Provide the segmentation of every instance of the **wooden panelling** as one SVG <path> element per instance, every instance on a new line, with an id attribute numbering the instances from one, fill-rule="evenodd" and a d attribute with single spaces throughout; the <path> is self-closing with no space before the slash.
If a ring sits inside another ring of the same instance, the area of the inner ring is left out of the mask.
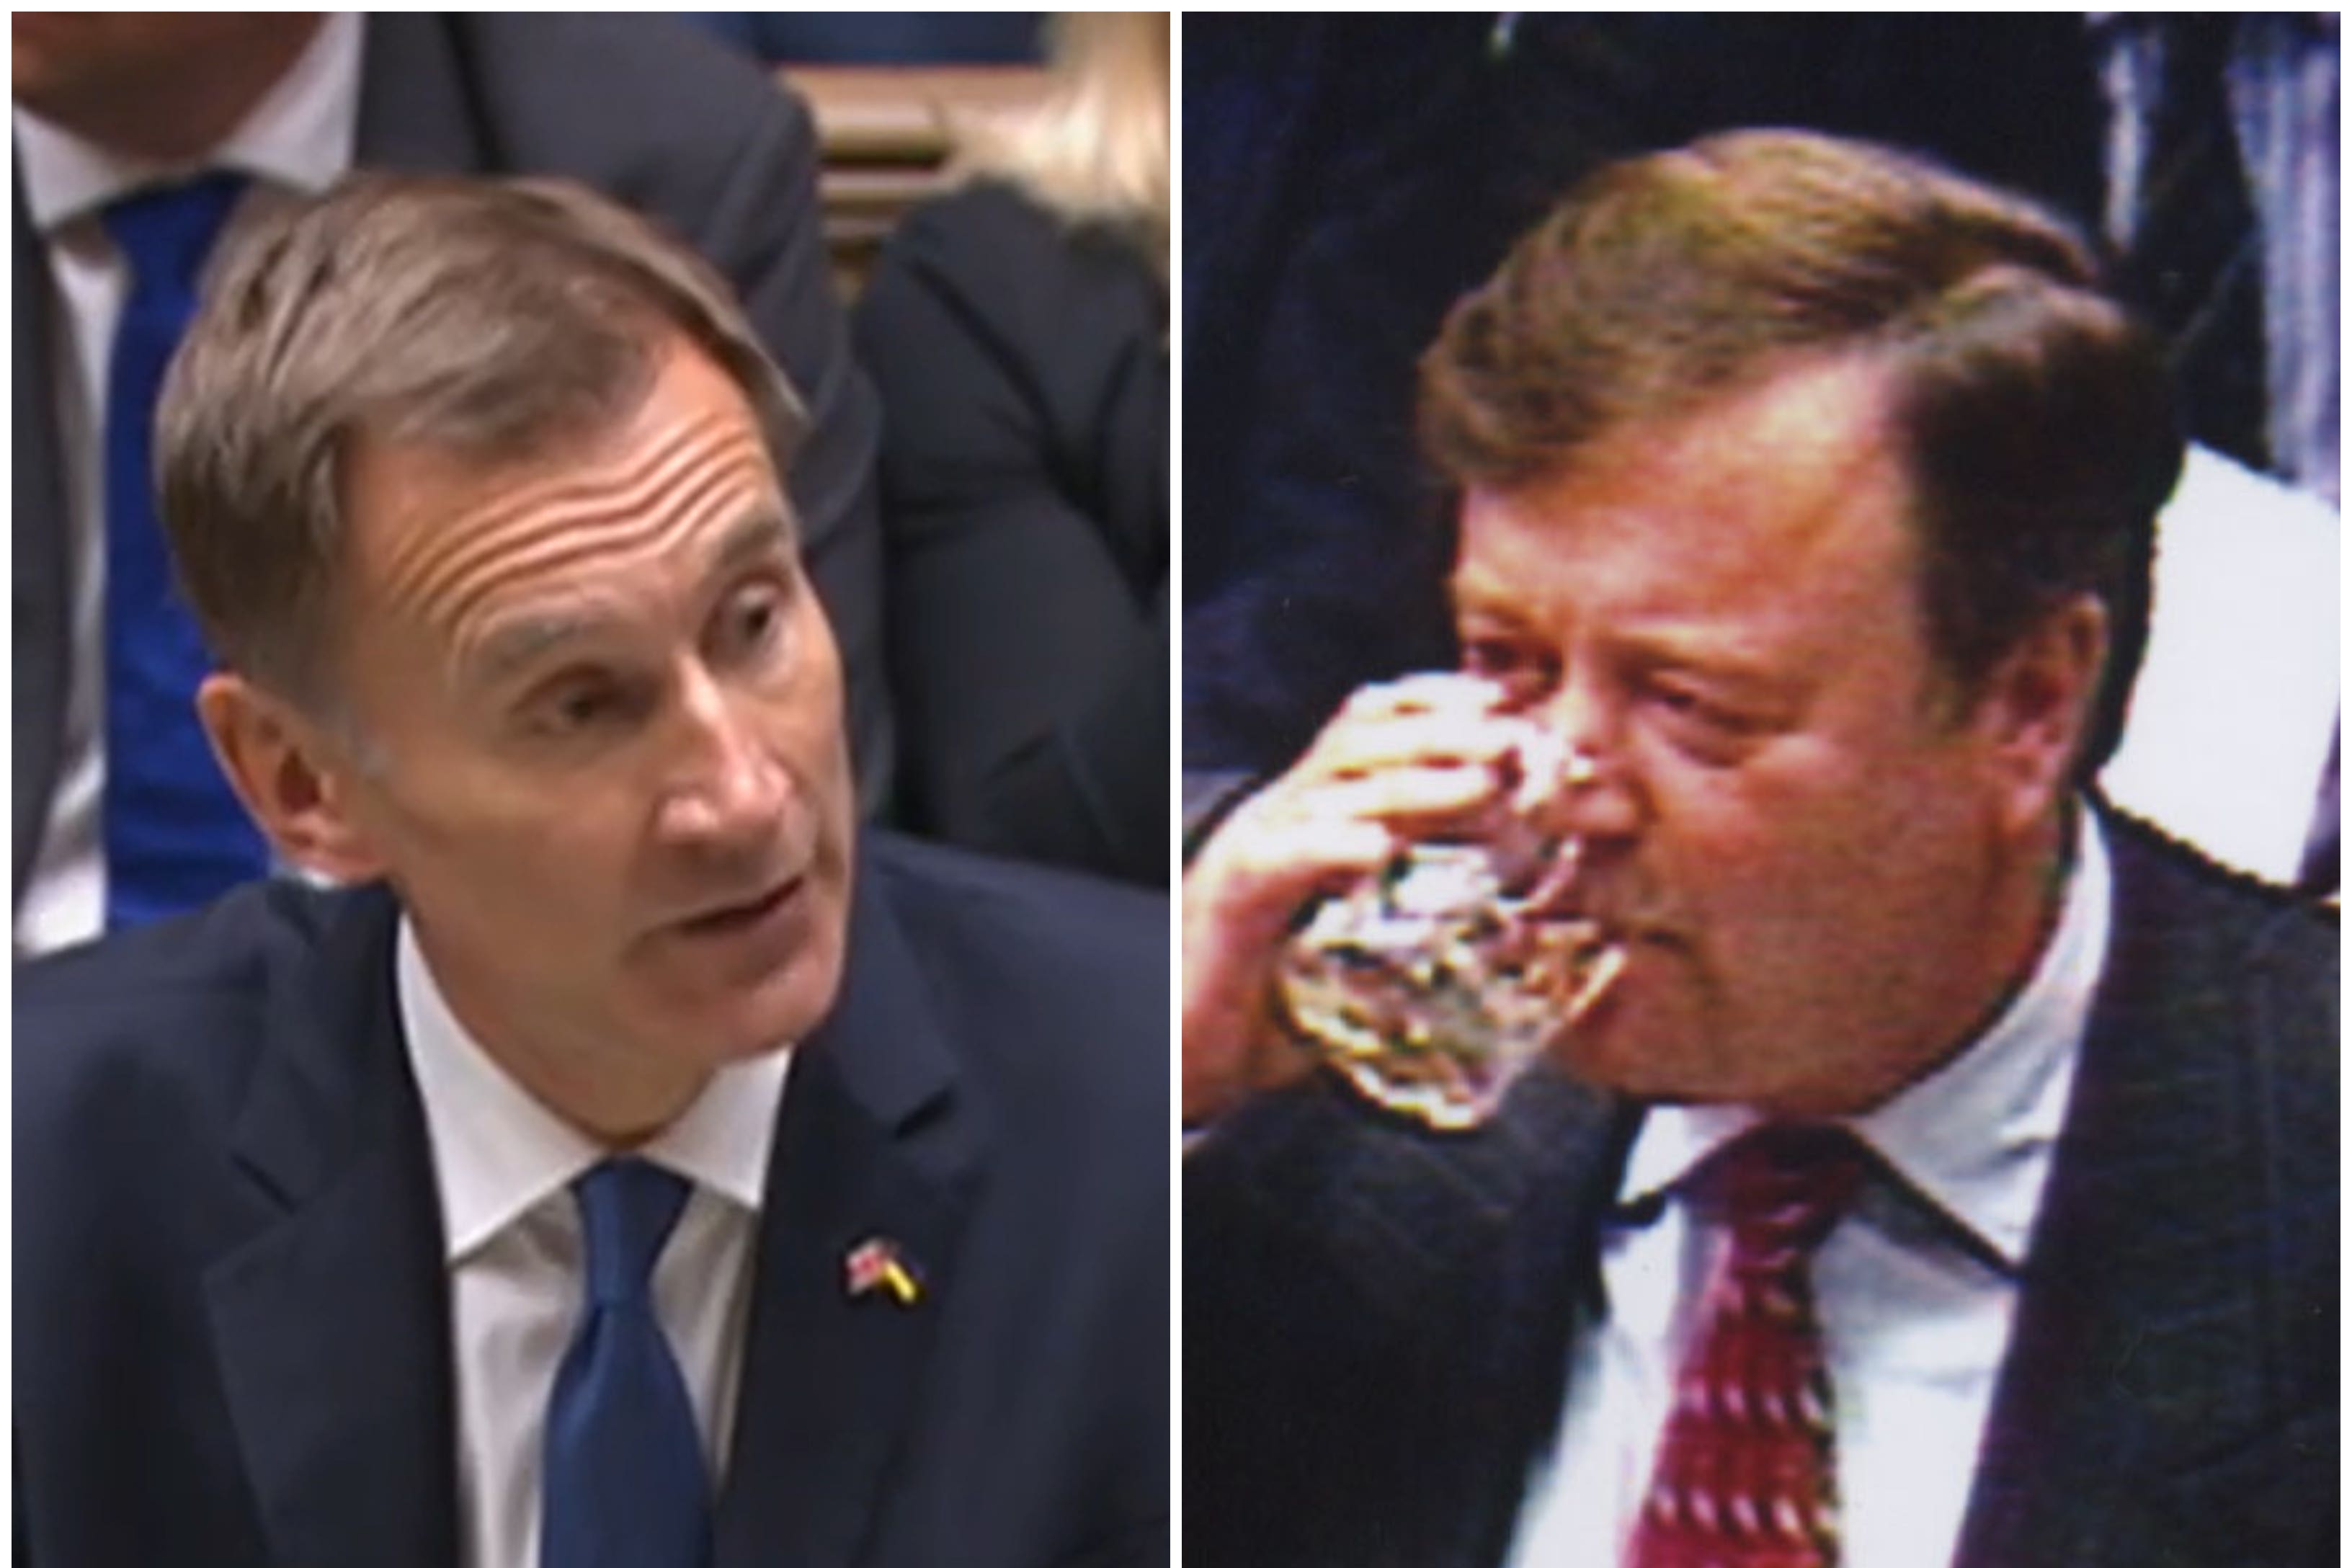
<path id="1" fill-rule="evenodd" d="M 785 67 L 777 74 L 810 104 L 823 145 L 822 197 L 827 246 L 844 298 L 855 297 L 884 240 L 908 208 L 946 188 L 943 168 L 952 147 L 952 129 L 969 116 L 999 112 L 1035 102 L 1046 89 L 1046 73 L 1034 67 Z"/>

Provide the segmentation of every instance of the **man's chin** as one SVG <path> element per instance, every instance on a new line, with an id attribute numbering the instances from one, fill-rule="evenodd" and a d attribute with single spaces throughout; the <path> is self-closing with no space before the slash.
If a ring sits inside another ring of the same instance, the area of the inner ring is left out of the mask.
<path id="1" fill-rule="evenodd" d="M 1547 1053 L 1555 1066 L 1581 1081 L 1607 1089 L 1625 1089 L 1629 1079 L 1659 1059 L 1643 1039 L 1654 1025 L 1636 991 L 1651 978 L 1636 973 L 1632 950 L 1611 983 L 1575 1016 L 1574 1021 L 1553 1041 Z"/>
<path id="2" fill-rule="evenodd" d="M 1669 1022 L 1638 997 L 1620 994 L 1604 999 L 1550 1054 L 1555 1063 L 1570 1076 L 1595 1088 L 1641 1100 L 1685 1103 L 1717 1101 L 1737 1098 L 1738 1087 L 1727 1065 L 1687 1029 L 1667 1026 Z"/>
<path id="3" fill-rule="evenodd" d="M 748 981 L 696 985 L 688 993 L 656 1000 L 652 1011 L 663 1030 L 672 1029 L 700 1043 L 696 1054 L 714 1067 L 754 1058 L 806 1037 L 832 1009 L 837 995 L 841 970 L 838 943 L 819 943 Z"/>

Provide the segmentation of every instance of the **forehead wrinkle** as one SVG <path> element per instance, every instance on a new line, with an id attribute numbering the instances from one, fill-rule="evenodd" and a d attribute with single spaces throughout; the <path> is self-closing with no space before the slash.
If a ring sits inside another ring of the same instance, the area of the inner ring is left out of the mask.
<path id="1" fill-rule="evenodd" d="M 582 611 L 551 610 L 507 619 L 484 635 L 472 657 L 486 679 L 495 679 L 508 670 L 530 662 L 547 647 L 585 632 L 596 624 L 595 617 Z M 719 578 L 744 564 L 792 549 L 794 533 L 782 510 L 761 500 L 732 525 L 710 555 L 706 577 Z"/>
<path id="2" fill-rule="evenodd" d="M 682 552 L 692 536 L 709 530 L 734 500 L 721 475 L 707 481 L 665 514 L 623 513 L 616 527 L 552 529 L 536 547 L 515 554 L 498 570 L 487 572 L 446 607 L 461 666 L 487 662 L 508 668 L 522 660 L 503 649 L 509 626 L 521 626 L 535 653 L 553 638 L 541 630 L 579 631 L 593 618 L 568 609 L 517 611 L 501 618 L 483 606 L 520 580 L 546 579 L 583 560 L 611 564 L 618 558 L 652 555 L 656 560 Z M 488 613 L 491 617 L 487 626 L 470 629 L 468 625 Z M 557 585 L 582 592 L 593 591 L 593 585 Z"/>
<path id="3" fill-rule="evenodd" d="M 488 537 L 458 558 L 411 575 L 405 596 L 419 605 L 420 618 L 456 626 L 478 613 L 482 602 L 521 577 L 560 570 L 578 560 L 613 552 L 643 552 L 707 521 L 717 496 L 738 489 L 748 481 L 763 495 L 769 490 L 762 472 L 721 452 L 707 462 L 674 461 L 626 492 L 593 491 L 573 489 L 569 510 L 535 507 L 527 521 L 509 514 L 493 524 L 476 523 Z"/>
<path id="4" fill-rule="evenodd" d="M 479 487 L 491 492 L 458 516 L 463 522 L 445 521 L 436 528 L 408 527 L 387 547 L 387 587 L 407 591 L 411 576 L 422 577 L 427 589 L 437 575 L 465 563 L 483 550 L 497 548 L 497 529 L 516 511 L 562 500 L 572 491 L 610 489 L 614 482 L 610 475 L 582 475 L 574 466 L 544 464 L 509 484 L 500 485 L 509 469 L 494 465 L 480 476 Z M 634 457 L 619 481 L 632 488 L 641 487 L 646 471 L 664 462 L 671 452 L 693 437 L 692 424 L 666 433 L 661 440 Z"/>
<path id="5" fill-rule="evenodd" d="M 476 639 L 476 647 L 464 657 L 479 679 L 493 682 L 513 669 L 530 664 L 548 647 L 588 632 L 597 625 L 596 616 L 582 611 L 555 609 L 509 616 Z M 782 508 L 763 498 L 743 513 L 709 553 L 705 580 L 721 579 L 743 565 L 793 550 L 795 535 L 788 515 Z M 701 526 L 698 516 L 690 521 L 697 530 Z"/>
<path id="6" fill-rule="evenodd" d="M 513 531 L 537 514 L 554 513 L 553 521 L 542 521 L 532 531 L 595 521 L 611 511 L 656 511 L 661 490 L 677 484 L 679 472 L 703 467 L 714 478 L 728 474 L 748 442 L 720 442 L 698 464 L 694 430 L 685 430 L 642 454 L 625 468 L 582 477 L 572 476 L 502 493 L 446 527 L 459 536 L 445 542 L 436 552 L 431 538 L 414 542 L 409 552 L 411 569 L 397 586 L 413 597 L 425 598 L 450 591 L 449 583 L 468 577 L 513 546 Z"/>
<path id="7" fill-rule="evenodd" d="M 447 582 L 471 574 L 483 556 L 494 556 L 511 546 L 506 533 L 520 515 L 538 510 L 563 510 L 587 499 L 608 508 L 646 505 L 649 494 L 672 478 L 682 451 L 725 416 L 714 414 L 686 422 L 625 462 L 583 475 L 574 469 L 499 491 L 467 514 L 429 526 L 405 528 L 388 549 L 383 590 L 390 598 L 426 600 L 446 590 Z M 709 457 L 714 469 L 723 468 L 727 458 L 753 442 L 739 438 L 719 442 Z"/>
<path id="8" fill-rule="evenodd" d="M 508 538 L 501 552 L 474 564 L 467 578 L 444 589 L 453 617 L 469 613 L 475 605 L 518 577 L 562 567 L 578 557 L 642 551 L 676 542 L 677 538 L 705 525 L 723 497 L 735 491 L 741 470 L 732 466 L 714 465 L 695 471 L 681 484 L 664 475 L 665 505 L 641 505 L 635 497 L 614 497 L 604 504 L 541 519 L 527 539 Z"/>

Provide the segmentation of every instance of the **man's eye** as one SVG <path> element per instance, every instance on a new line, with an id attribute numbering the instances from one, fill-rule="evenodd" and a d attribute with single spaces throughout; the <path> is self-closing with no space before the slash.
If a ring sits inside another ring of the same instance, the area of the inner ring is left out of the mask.
<path id="1" fill-rule="evenodd" d="M 598 677 L 569 680 L 550 689 L 530 706 L 524 715 L 526 728 L 538 734 L 557 737 L 575 736 L 611 726 L 625 715 L 628 698 L 620 685 L 610 679 Z"/>
<path id="2" fill-rule="evenodd" d="M 1463 640 L 1461 666 L 1465 673 L 1490 679 L 1501 679 L 1529 671 L 1536 664 L 1535 656 L 1519 645 L 1501 638 L 1475 637 Z"/>
<path id="3" fill-rule="evenodd" d="M 1762 735 L 1767 723 L 1744 707 L 1726 702 L 1703 689 L 1671 680 L 1650 682 L 1643 694 L 1646 700 L 1663 715 L 1674 731 L 1697 750 L 1711 752 L 1739 749 Z"/>
<path id="4" fill-rule="evenodd" d="M 773 586 L 764 585 L 740 591 L 727 606 L 721 628 L 727 646 L 735 650 L 758 653 L 771 648 L 778 643 L 783 631 L 787 609 L 784 592 Z"/>
<path id="5" fill-rule="evenodd" d="M 1739 721 L 1738 714 L 1697 689 L 1670 683 L 1654 685 L 1651 694 L 1652 700 L 1667 711 L 1693 721 L 1721 728 L 1734 728 Z"/>
<path id="6" fill-rule="evenodd" d="M 1652 700 L 1669 711 L 1702 718 L 1712 718 L 1717 710 L 1701 694 L 1685 688 L 1662 684 L 1654 687 L 1650 694 Z"/>
<path id="7" fill-rule="evenodd" d="M 610 689 L 600 684 L 577 687 L 560 693 L 550 702 L 549 716 L 558 728 L 575 730 L 589 727 L 617 710 L 617 699 Z"/>
<path id="8" fill-rule="evenodd" d="M 1540 698 L 1558 674 L 1555 661 L 1540 646 L 1512 638 L 1475 637 L 1463 639 L 1460 666 L 1465 673 L 1494 682 L 1501 688 L 1507 703 L 1522 703 Z"/>
<path id="9" fill-rule="evenodd" d="M 740 634 L 744 641 L 753 643 L 764 641 L 773 630 L 780 616 L 780 608 L 772 600 L 762 597 L 746 603 L 739 607 L 738 619 Z"/>

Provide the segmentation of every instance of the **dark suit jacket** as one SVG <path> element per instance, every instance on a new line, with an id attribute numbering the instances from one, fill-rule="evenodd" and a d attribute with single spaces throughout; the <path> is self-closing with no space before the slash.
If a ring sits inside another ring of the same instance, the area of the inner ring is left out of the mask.
<path id="1" fill-rule="evenodd" d="M 2337 1562 L 2337 956 L 2333 923 L 2252 884 L 2236 882 L 2143 828 L 2111 820 L 2116 919 L 1955 1561 L 1966 1568 L 2230 1568 Z M 1528 1464 L 1555 1436 L 1574 1341 L 1601 1311 L 1594 1227 L 1614 1192 L 1639 1111 L 1557 1079 L 1526 1083 L 1494 1128 L 1452 1141 L 1414 1134 L 1324 1089 L 1250 1108 L 1189 1162 L 1184 1193 L 1187 1560 L 1213 1564 L 1469 1565 L 1499 1562 L 1512 1534 Z"/>
<path id="2" fill-rule="evenodd" d="M 717 1564 L 1028 1565 L 1164 1563 L 1167 1550 L 1167 1006 L 1165 900 L 875 837 L 864 845 L 844 989 L 835 1012 L 803 1045 L 783 1103 L 759 1237 L 737 1430 L 717 1522 Z M 456 1562 L 455 1436 L 443 1241 L 421 1110 L 394 1009 L 394 900 L 380 889 L 330 894 L 283 882 L 246 887 L 202 912 L 19 971 L 15 1010 L 15 1398 L 18 1531 L 43 1568 L 150 1568 L 163 1563 L 408 1568 Z M 914 1309 L 844 1291 L 844 1254 L 875 1234 L 898 1239 L 928 1288 Z"/>
<path id="3" fill-rule="evenodd" d="M 917 210 L 900 226 L 858 305 L 856 338 L 887 407 L 881 484 L 907 826 L 958 842 L 1164 885 L 1169 857 L 1169 407 L 1166 288 L 1140 252 L 1121 236 L 1073 227 L 1003 184 L 982 183 Z"/>
<path id="4" fill-rule="evenodd" d="M 816 139 L 805 110 L 751 66 L 679 24 L 637 16 L 403 14 L 367 16 L 354 164 L 416 172 L 562 176 L 582 182 L 659 220 L 708 258 L 738 291 L 754 328 L 809 404 L 814 427 L 788 475 L 810 570 L 844 650 L 851 739 L 869 816 L 887 798 L 893 763 L 882 632 L 881 542 L 872 481 L 880 418 L 834 297 L 818 220 Z M 14 762 L 12 904 L 21 898 L 58 783 L 71 648 L 70 531 L 56 422 L 55 359 L 61 331 L 44 249 L 20 198 L 14 203 Z"/>

